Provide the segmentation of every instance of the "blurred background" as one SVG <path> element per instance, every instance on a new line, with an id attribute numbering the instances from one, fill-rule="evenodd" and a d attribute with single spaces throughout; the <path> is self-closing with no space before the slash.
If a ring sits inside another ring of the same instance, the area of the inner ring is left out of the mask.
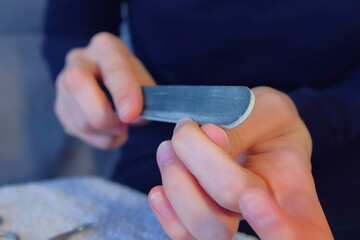
<path id="1" fill-rule="evenodd" d="M 54 84 L 45 59 L 42 52 L 42 46 L 44 39 L 44 24 L 47 2 L 52 0 L 0 0 L 0 7 L 0 185 L 47 179 L 58 177 L 80 175 L 95 175 L 109 177 L 115 164 L 120 155 L 120 150 L 105 151 L 97 150 L 65 134 L 55 116 L 53 108 L 55 93 Z M 125 40 L 129 41 L 126 21 L 123 21 L 122 30 Z M 126 8 L 122 8 L 125 13 Z"/>

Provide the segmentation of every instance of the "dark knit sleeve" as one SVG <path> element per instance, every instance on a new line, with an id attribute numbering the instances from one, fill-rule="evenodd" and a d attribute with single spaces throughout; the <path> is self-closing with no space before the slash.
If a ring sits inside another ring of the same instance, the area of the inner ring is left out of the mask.
<path id="1" fill-rule="evenodd" d="M 301 116 L 308 128 L 312 136 L 314 149 L 313 150 L 314 155 L 322 155 L 331 149 L 340 147 L 350 143 L 360 136 L 360 67 L 359 67 L 347 75 L 343 82 L 334 85 L 324 89 L 301 88 L 289 94 L 295 103 Z"/>

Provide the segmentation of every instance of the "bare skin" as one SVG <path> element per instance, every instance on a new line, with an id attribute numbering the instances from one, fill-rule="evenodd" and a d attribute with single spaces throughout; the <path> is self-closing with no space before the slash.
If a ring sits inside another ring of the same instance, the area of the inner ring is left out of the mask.
<path id="1" fill-rule="evenodd" d="M 298 114 L 295 106 L 287 95 L 267 87 L 253 88 L 256 98 L 256 102 L 253 113 L 243 124 L 232 130 L 225 130 L 213 125 L 200 125 L 188 119 L 181 120 L 176 127 L 172 139 L 161 144 L 158 149 L 157 155 L 158 163 L 161 173 L 163 185 L 153 188 L 149 195 L 149 203 L 167 234 L 173 239 L 231 239 L 235 233 L 241 219 L 246 219 L 262 239 L 333 239 L 332 235 L 317 196 L 311 170 L 310 160 L 312 148 L 310 135 Z"/>
<path id="2" fill-rule="evenodd" d="M 151 76 L 140 62 L 117 37 L 107 33 L 99 33 L 93 37 L 89 45 L 85 48 L 74 49 L 67 55 L 66 64 L 62 72 L 60 73 L 56 82 L 56 91 L 55 112 L 66 132 L 71 135 L 79 138 L 93 146 L 103 149 L 107 149 L 119 147 L 125 143 L 127 139 L 127 134 L 128 124 L 136 122 L 142 108 L 142 97 L 141 86 L 146 85 L 156 85 Z M 111 105 L 98 83 L 104 84 L 109 91 L 113 99 L 118 114 L 114 114 Z"/>
<path id="3" fill-rule="evenodd" d="M 246 219 L 262 239 L 305 239 L 307 235 L 317 239 L 332 239 L 331 233 L 317 197 L 311 171 L 310 161 L 312 144 L 310 136 L 293 103 L 285 94 L 267 87 L 253 88 L 256 98 L 256 104 L 253 112 L 243 124 L 232 130 L 225 130 L 213 125 L 200 126 L 190 120 L 180 121 L 171 140 L 159 145 L 157 157 L 162 176 L 163 185 L 154 188 L 149 195 L 149 201 L 151 206 L 167 234 L 173 239 L 230 239 L 235 233 L 240 219 Z M 142 108 L 141 86 L 156 84 L 139 60 L 129 52 L 125 45 L 116 37 L 107 33 L 96 34 L 86 48 L 72 50 L 67 56 L 66 65 L 58 78 L 56 86 L 57 94 L 55 105 L 55 111 L 66 132 L 98 148 L 107 149 L 121 146 L 126 142 L 128 125 L 136 122 Z M 114 101 L 118 113 L 115 113 L 98 83 L 104 84 L 110 92 Z"/>

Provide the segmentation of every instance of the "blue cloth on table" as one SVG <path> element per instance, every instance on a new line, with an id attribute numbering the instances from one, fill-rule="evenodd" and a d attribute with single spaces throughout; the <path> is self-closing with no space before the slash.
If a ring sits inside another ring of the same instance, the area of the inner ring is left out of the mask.
<path id="1" fill-rule="evenodd" d="M 26 184 L 8 186 L 0 188 L 0 214 L 4 221 L 0 225 L 1 229 L 17 233 L 24 240 L 45 240 L 58 234 L 66 232 L 86 223 L 92 223 L 93 227 L 79 234 L 73 235 L 70 239 L 77 240 L 83 239 L 90 240 L 115 240 L 119 239 L 134 240 L 157 240 L 168 239 L 147 202 L 147 198 L 145 194 L 135 191 L 127 187 L 98 178 L 90 177 L 69 178 Z M 255 239 L 244 234 L 238 233 L 232 240 L 253 240 Z"/>

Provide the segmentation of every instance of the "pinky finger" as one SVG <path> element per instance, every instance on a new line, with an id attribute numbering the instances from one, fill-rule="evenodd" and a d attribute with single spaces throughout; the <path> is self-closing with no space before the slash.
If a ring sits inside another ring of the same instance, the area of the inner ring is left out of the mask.
<path id="1" fill-rule="evenodd" d="M 158 186 L 153 188 L 150 192 L 148 196 L 148 200 L 151 207 L 156 216 L 165 232 L 171 239 L 178 240 L 190 240 L 195 239 L 189 232 L 182 223 L 179 218 L 176 214 L 165 194 L 164 190 L 162 186 Z"/>
<path id="2" fill-rule="evenodd" d="M 297 239 L 298 234 L 295 233 L 299 231 L 297 224 L 288 215 L 285 211 L 281 209 L 272 197 L 267 193 L 259 189 L 248 189 L 241 195 L 239 201 L 240 209 L 244 217 L 248 222 L 261 239 L 268 240 L 274 240 Z"/>
<path id="3" fill-rule="evenodd" d="M 323 222 L 311 222 L 306 219 L 302 219 L 301 217 L 289 214 L 285 209 L 281 208 L 275 200 L 267 193 L 259 189 L 248 189 L 240 196 L 239 203 L 240 209 L 243 215 L 248 222 L 261 239 L 266 240 L 276 240 L 299 239 L 334 239 L 325 218 Z M 308 208 L 304 207 L 302 211 L 311 211 L 311 207 Z M 317 214 L 322 215 L 321 213 L 313 212 L 315 220 Z M 316 201 L 312 203 L 316 206 Z"/>

